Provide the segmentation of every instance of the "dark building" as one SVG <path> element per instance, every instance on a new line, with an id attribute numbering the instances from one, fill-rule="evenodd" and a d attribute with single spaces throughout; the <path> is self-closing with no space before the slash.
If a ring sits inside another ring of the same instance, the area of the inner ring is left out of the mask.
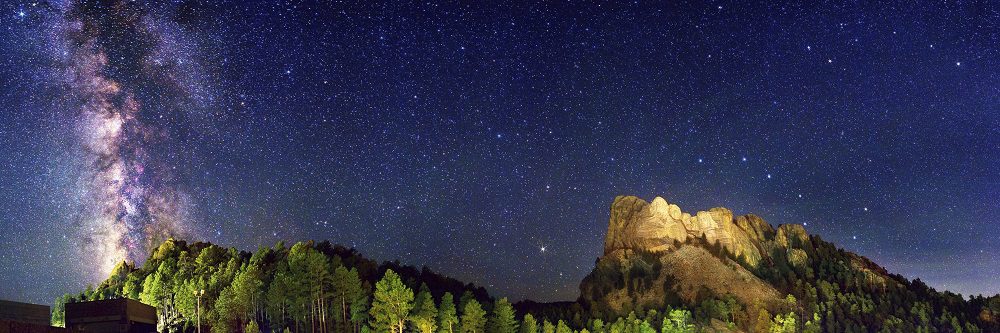
<path id="1" fill-rule="evenodd" d="M 49 325 L 50 321 L 50 306 L 0 300 L 0 333 L 61 333 L 70 331 L 63 328 L 52 327 Z"/>
<path id="2" fill-rule="evenodd" d="M 17 322 L 48 326 L 50 323 L 50 307 L 46 305 L 42 305 L 0 300 L 0 320 L 13 321 Z"/>
<path id="3" fill-rule="evenodd" d="M 147 333 L 156 332 L 157 317 L 155 308 L 135 300 L 127 299 L 113 299 L 74 303 L 67 303 L 65 307 L 65 322 L 67 328 L 80 332 L 119 333 Z"/>

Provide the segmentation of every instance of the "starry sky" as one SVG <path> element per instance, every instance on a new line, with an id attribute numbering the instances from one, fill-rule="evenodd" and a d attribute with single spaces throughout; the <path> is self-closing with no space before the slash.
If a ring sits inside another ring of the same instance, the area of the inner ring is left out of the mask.
<path id="1" fill-rule="evenodd" d="M 683 1 L 604 4 L 439 2 L 223 1 L 138 2 L 117 0 L 10 1 L 0 7 L 0 298 L 43 303 L 99 280 L 118 259 L 143 260 L 150 245 L 168 234 L 250 250 L 282 240 L 325 239 L 351 246 L 376 259 L 424 265 L 514 299 L 572 300 L 601 252 L 610 203 L 616 195 L 661 196 L 690 212 L 724 205 L 738 214 L 757 213 L 772 224 L 803 223 L 809 231 L 912 279 L 918 277 L 932 286 L 965 294 L 1000 294 L 1000 35 L 1000 8 L 990 3 L 930 3 L 919 5 Z"/>

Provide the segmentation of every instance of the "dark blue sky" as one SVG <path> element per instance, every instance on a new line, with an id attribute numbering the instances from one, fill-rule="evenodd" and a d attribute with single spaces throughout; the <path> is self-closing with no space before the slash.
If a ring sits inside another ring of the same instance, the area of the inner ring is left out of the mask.
<path id="1" fill-rule="evenodd" d="M 721 206 L 762 216 L 772 224 L 807 223 L 807 230 L 908 277 L 963 294 L 1000 292 L 1000 55 L 1000 13 L 993 3 L 960 3 L 908 5 L 766 4 L 683 2 L 608 5 L 436 3 L 397 4 L 305 2 L 263 3 L 178 1 L 167 5 L 133 5 L 140 20 L 130 21 L 102 0 L 65 3 L 5 2 L 0 9 L 0 209 L 0 298 L 48 303 L 63 292 L 76 292 L 97 279 L 94 243 L 126 247 L 129 256 L 144 257 L 143 248 L 128 241 L 147 239 L 159 213 L 168 211 L 170 229 L 186 236 L 249 250 L 281 240 L 324 239 L 354 247 L 370 257 L 427 266 L 514 299 L 571 300 L 601 251 L 610 204 L 616 195 L 661 196 L 690 212 Z M 137 205 L 139 213 L 116 209 L 112 223 L 91 222 L 100 205 L 87 192 L 108 171 L 93 166 L 93 117 L 127 114 L 112 157 L 140 173 L 114 194 Z M 83 56 L 98 54 L 108 59 L 92 76 L 116 84 L 117 92 L 97 94 L 66 73 L 99 63 Z M 104 95 L 114 107 L 95 113 L 78 101 Z M 94 226 L 125 229 L 125 236 L 111 240 L 91 230 Z M 96 30 L 77 31 L 80 22 L 95 22 Z M 127 109 L 127 98 L 138 101 L 139 108 Z"/>

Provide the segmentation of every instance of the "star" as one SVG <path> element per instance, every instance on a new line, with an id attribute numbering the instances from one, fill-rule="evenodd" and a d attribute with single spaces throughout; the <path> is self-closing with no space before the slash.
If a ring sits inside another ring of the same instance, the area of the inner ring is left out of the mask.
<path id="1" fill-rule="evenodd" d="M 544 252 L 542 253 L 546 252 L 546 248 L 547 247 L 544 246 L 540 247 L 540 252 Z"/>

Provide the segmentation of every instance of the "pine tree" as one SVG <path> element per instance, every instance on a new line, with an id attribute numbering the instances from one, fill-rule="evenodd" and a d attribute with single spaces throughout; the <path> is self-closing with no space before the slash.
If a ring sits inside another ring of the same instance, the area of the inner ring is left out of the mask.
<path id="1" fill-rule="evenodd" d="M 458 323 L 458 319 L 455 306 L 453 299 L 453 295 L 449 292 L 446 292 L 442 297 L 440 304 L 438 316 L 438 325 L 439 333 L 454 333 L 456 330 L 454 326 Z"/>
<path id="2" fill-rule="evenodd" d="M 398 333 L 402 333 L 405 326 L 405 322 L 410 311 L 413 305 L 412 303 L 414 296 L 412 290 L 405 286 L 398 275 L 391 270 L 387 270 L 384 277 L 377 282 L 374 294 L 374 299 L 370 311 L 372 328 L 377 332 L 382 333 L 387 332 Z"/>
<path id="3" fill-rule="evenodd" d="M 510 302 L 505 298 L 500 298 L 494 305 L 493 311 L 489 321 L 489 333 L 517 333 L 518 324 L 516 320 L 514 310 Z"/>
<path id="4" fill-rule="evenodd" d="M 534 317 L 529 313 L 524 315 L 522 324 L 520 327 L 520 333 L 538 333 L 538 324 Z"/>
<path id="5" fill-rule="evenodd" d="M 426 284 L 422 284 L 419 292 L 414 299 L 414 305 L 409 318 L 415 329 L 421 333 L 433 333 L 437 327 L 436 319 L 437 315 L 437 310 L 435 307 L 433 298 Z"/>
<path id="6" fill-rule="evenodd" d="M 348 269 L 341 265 L 336 268 L 333 275 L 333 283 L 332 300 L 335 313 L 332 313 L 335 321 L 338 325 L 342 327 L 342 331 L 353 331 L 357 329 L 355 324 L 352 330 L 348 329 L 349 322 L 353 322 L 350 307 L 363 291 L 360 279 L 356 269 Z"/>
<path id="7" fill-rule="evenodd" d="M 486 320 L 485 316 L 486 314 L 479 302 L 473 298 L 467 301 L 461 316 L 461 333 L 483 333 L 485 328 Z"/>
<path id="8" fill-rule="evenodd" d="M 350 307 L 350 319 L 353 324 L 353 333 L 361 332 L 361 329 L 368 326 L 363 324 L 368 323 L 369 317 L 370 298 L 364 290 L 359 293 L 351 300 Z"/>
<path id="9" fill-rule="evenodd" d="M 573 333 L 571 329 L 568 326 L 563 320 L 559 320 L 556 326 L 556 333 Z"/>

